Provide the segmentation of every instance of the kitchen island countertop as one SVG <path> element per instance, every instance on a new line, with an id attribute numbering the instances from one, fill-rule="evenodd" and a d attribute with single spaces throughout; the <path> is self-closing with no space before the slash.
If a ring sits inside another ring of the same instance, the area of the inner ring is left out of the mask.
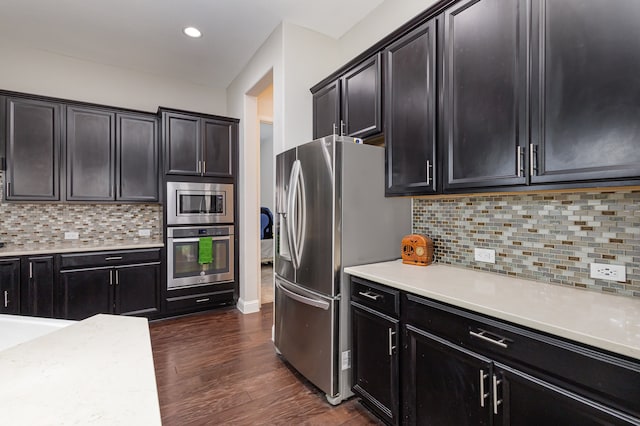
<path id="1" fill-rule="evenodd" d="M 426 267 L 404 264 L 399 260 L 349 267 L 344 268 L 345 273 L 435 300 L 548 333 L 640 360 L 640 300 L 636 299 L 510 277 L 440 264 L 434 264 Z"/>
<path id="2" fill-rule="evenodd" d="M 56 425 L 60 424 L 95 425 L 161 425 L 161 421 L 150 338 L 147 319 L 100 314 L 37 338 L 0 351 L 0 411 L 3 424 L 20 425 Z"/>

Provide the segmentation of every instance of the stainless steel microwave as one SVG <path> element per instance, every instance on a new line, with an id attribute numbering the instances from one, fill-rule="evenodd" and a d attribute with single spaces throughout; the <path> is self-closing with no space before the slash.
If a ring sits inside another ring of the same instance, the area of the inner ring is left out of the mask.
<path id="1" fill-rule="evenodd" d="M 234 223 L 234 207 L 233 184 L 208 183 L 200 182 L 167 182 L 167 225 L 201 225 L 215 223 Z"/>

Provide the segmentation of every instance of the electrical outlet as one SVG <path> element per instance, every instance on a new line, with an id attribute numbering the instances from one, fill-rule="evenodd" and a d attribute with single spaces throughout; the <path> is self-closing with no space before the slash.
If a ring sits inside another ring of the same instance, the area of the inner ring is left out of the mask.
<path id="1" fill-rule="evenodd" d="M 151 233 L 151 230 L 147 229 L 139 229 L 138 231 L 138 235 L 141 237 L 150 237 Z"/>
<path id="2" fill-rule="evenodd" d="M 75 240 L 79 239 L 79 233 L 77 232 L 65 232 L 64 235 L 65 240 Z"/>
<path id="3" fill-rule="evenodd" d="M 590 276 L 591 278 L 622 282 L 626 282 L 626 269 L 625 265 L 600 264 L 598 263 L 590 263 Z"/>
<path id="4" fill-rule="evenodd" d="M 495 250 L 491 249 L 487 249 L 475 248 L 474 251 L 474 257 L 475 261 L 490 263 L 496 264 L 495 263 Z"/>

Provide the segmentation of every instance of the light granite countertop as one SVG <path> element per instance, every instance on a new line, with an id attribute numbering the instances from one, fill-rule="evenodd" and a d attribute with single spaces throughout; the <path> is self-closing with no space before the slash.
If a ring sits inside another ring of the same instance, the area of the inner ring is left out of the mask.
<path id="1" fill-rule="evenodd" d="M 0 423 L 15 426 L 26 425 L 161 425 L 161 420 L 148 323 L 145 318 L 140 318 L 100 314 L 37 338 L 0 351 Z"/>
<path id="2" fill-rule="evenodd" d="M 117 250 L 134 249 L 155 248 L 164 247 L 163 241 L 145 239 L 143 240 L 124 240 L 116 242 L 104 242 L 98 241 L 90 243 L 82 242 L 64 242 L 53 244 L 27 245 L 19 246 L 8 244 L 4 247 L 0 248 L 0 257 L 5 257 L 29 255 L 36 255 L 58 253 L 83 252 Z"/>
<path id="3" fill-rule="evenodd" d="M 504 276 L 445 265 L 434 264 L 427 267 L 403 264 L 400 260 L 344 268 L 345 273 L 376 282 L 398 289 L 541 331 L 640 360 L 640 300 Z"/>

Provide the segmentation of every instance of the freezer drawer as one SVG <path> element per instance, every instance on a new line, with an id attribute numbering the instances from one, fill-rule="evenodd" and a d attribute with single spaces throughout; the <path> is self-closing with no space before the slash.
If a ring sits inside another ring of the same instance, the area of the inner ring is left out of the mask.
<path id="1" fill-rule="evenodd" d="M 320 297 L 303 289 L 298 286 L 276 278 L 275 299 L 275 347 L 290 364 L 310 381 L 329 396 L 333 397 L 338 393 L 337 348 L 337 311 L 338 305 L 336 300 Z"/>

